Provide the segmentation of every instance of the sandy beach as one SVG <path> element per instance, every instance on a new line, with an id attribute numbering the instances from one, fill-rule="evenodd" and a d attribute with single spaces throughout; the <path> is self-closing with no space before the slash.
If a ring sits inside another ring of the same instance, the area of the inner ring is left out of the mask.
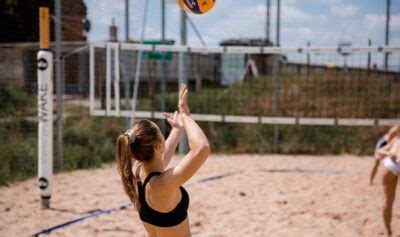
<path id="1" fill-rule="evenodd" d="M 213 155 L 201 169 L 185 186 L 191 196 L 189 215 L 193 236 L 371 236 L 384 235 L 385 231 L 381 215 L 381 209 L 384 201 L 380 171 L 373 186 L 369 186 L 369 173 L 374 160 L 370 157 L 342 156 L 288 156 L 266 155 Z M 100 210 L 112 208 L 129 202 L 122 188 L 115 164 L 108 164 L 98 169 L 82 170 L 55 175 L 50 210 L 41 210 L 40 201 L 36 178 L 21 182 L 13 183 L 9 187 L 0 187 L 0 236 L 28 236 L 47 228 Z M 80 222 L 52 232 L 49 236 L 144 236 L 144 229 L 135 210 L 129 208 Z M 394 234 L 400 235 L 400 189 L 395 202 L 393 224 Z M 203 182 L 196 182 L 209 177 L 216 178 Z M 177 157 L 174 162 L 178 162 L 181 157 Z"/>

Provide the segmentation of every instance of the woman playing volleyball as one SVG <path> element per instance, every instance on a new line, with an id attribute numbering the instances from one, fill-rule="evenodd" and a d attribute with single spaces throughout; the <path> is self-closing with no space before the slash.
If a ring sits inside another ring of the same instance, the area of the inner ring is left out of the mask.
<path id="1" fill-rule="evenodd" d="M 370 184 L 371 186 L 378 170 L 378 168 L 380 163 L 380 159 L 378 155 L 378 150 L 382 148 L 392 141 L 393 138 L 395 138 L 398 132 L 399 128 L 399 126 L 393 126 L 389 131 L 389 132 L 384 135 L 377 143 L 375 148 L 375 152 L 374 156 L 375 158 L 375 162 L 373 167 L 371 171 L 370 180 Z"/>
<path id="2" fill-rule="evenodd" d="M 378 157 L 382 159 L 382 163 L 385 168 L 383 174 L 383 182 L 385 197 L 385 203 L 383 213 L 384 222 L 388 235 L 392 235 L 391 223 L 393 206 L 395 198 L 396 191 L 398 179 L 400 175 L 400 134 L 398 128 L 396 136 L 385 146 L 377 151 Z"/>
<path id="3" fill-rule="evenodd" d="M 195 174 L 207 159 L 210 153 L 210 147 L 206 136 L 190 115 L 189 108 L 186 101 L 188 90 L 185 84 L 180 87 L 178 104 L 179 112 L 175 112 L 173 118 L 165 116 L 172 129 L 166 141 L 156 124 L 148 120 L 136 121 L 126 133 L 118 137 L 116 148 L 116 156 L 119 173 L 122 179 L 124 190 L 137 210 L 149 237 L 186 236 L 191 236 L 187 211 L 189 204 L 189 196 L 185 189 L 181 186 Z M 187 134 L 190 150 L 176 167 L 166 169 L 173 155 L 183 129 Z"/>

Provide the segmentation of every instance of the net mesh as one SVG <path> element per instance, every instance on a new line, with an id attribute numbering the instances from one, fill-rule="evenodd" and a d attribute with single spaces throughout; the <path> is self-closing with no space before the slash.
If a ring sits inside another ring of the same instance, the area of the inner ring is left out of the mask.
<path id="1" fill-rule="evenodd" d="M 390 50 L 389 70 L 384 70 L 384 52 L 363 50 L 345 53 L 322 48 L 315 52 L 291 52 L 278 54 L 177 52 L 178 48 L 168 51 L 143 51 L 141 59 L 139 90 L 137 104 L 137 111 L 163 111 L 162 102 L 165 97 L 166 111 L 174 111 L 176 107 L 178 82 L 186 82 L 193 92 L 190 97 L 190 102 L 193 113 L 206 114 L 256 116 L 271 116 L 317 118 L 377 118 L 394 119 L 400 117 L 400 76 L 400 50 Z M 132 90 L 135 79 L 136 60 L 138 60 L 138 50 L 120 50 L 120 79 L 119 84 L 121 109 L 125 108 L 125 87 L 129 86 L 129 98 L 132 98 Z M 95 48 L 94 61 L 95 101 L 96 109 L 106 109 L 107 60 L 105 48 Z M 114 82 L 115 58 L 112 50 L 109 61 L 111 70 L 110 85 L 110 96 L 111 110 L 115 110 L 116 102 L 115 97 L 116 87 Z M 162 79 L 166 84 L 165 94 L 161 90 Z M 179 61 L 179 53 L 184 59 L 180 70 Z M 250 47 L 242 51 L 251 51 Z M 213 50 L 205 48 L 205 52 Z"/>

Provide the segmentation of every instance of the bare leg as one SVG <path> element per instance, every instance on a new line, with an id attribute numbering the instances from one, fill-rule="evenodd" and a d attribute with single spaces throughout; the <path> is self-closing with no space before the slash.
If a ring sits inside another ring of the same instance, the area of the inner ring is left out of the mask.
<path id="1" fill-rule="evenodd" d="M 370 177 L 370 185 L 374 184 L 373 183 L 373 181 L 375 177 L 378 170 L 378 169 L 380 162 L 379 160 L 375 160 L 375 163 L 372 169 Z"/>
<path id="2" fill-rule="evenodd" d="M 384 204 L 383 214 L 384 222 L 387 232 L 388 235 L 392 235 L 391 223 L 392 215 L 393 204 L 394 202 L 397 183 L 398 177 L 395 175 L 390 171 L 386 169 L 385 170 L 383 176 L 383 183 L 385 195 L 385 206 Z"/>

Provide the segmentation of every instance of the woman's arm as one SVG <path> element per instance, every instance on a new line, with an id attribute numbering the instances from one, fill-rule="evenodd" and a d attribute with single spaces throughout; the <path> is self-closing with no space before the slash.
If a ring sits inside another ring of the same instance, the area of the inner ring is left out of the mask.
<path id="1" fill-rule="evenodd" d="M 188 93 L 188 88 L 184 85 L 180 88 L 179 99 L 179 106 L 180 114 L 183 124 L 185 130 L 188 138 L 190 151 L 189 151 L 178 165 L 165 171 L 160 177 L 164 186 L 173 188 L 178 187 L 185 183 L 189 179 L 197 172 L 207 159 L 210 153 L 210 146 L 207 137 L 198 125 L 190 115 L 189 106 L 188 108 L 186 100 Z"/>
<path id="2" fill-rule="evenodd" d="M 163 158 L 162 157 L 164 168 L 166 168 L 167 167 L 171 159 L 175 152 L 177 146 L 179 142 L 181 135 L 183 131 L 183 124 L 180 117 L 178 112 L 176 111 L 173 117 L 171 118 L 168 114 L 164 114 L 165 118 L 172 128 L 172 129 L 165 143 L 166 149 Z"/>

